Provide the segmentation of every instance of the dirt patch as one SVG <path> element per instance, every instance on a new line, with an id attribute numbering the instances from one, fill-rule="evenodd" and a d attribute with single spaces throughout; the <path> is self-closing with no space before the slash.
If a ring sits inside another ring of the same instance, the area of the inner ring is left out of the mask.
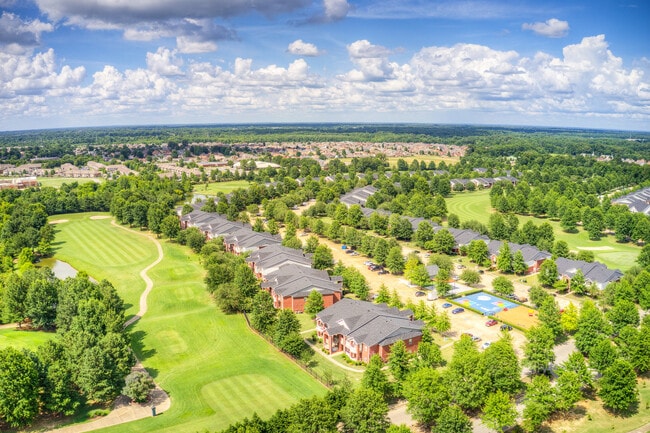
<path id="1" fill-rule="evenodd" d="M 111 218 L 111 216 L 105 215 L 96 215 L 89 218 L 92 220 L 98 220 L 107 219 Z"/>
<path id="2" fill-rule="evenodd" d="M 494 315 L 499 319 L 512 324 L 518 326 L 527 330 L 537 325 L 539 321 L 535 310 L 529 308 L 524 306 L 519 306 L 514 308 L 502 311 Z"/>
<path id="3" fill-rule="evenodd" d="M 575 247 L 579 250 L 592 251 L 610 251 L 614 250 L 614 248 L 610 246 L 602 246 L 598 247 Z"/>
<path id="4" fill-rule="evenodd" d="M 50 221 L 50 224 L 60 224 L 68 222 L 70 220 L 64 219 L 58 219 L 60 220 L 56 220 Z"/>

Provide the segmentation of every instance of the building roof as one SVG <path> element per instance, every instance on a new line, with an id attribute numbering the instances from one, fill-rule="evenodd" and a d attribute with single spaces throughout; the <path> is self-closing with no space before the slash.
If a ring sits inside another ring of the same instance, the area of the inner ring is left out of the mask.
<path id="1" fill-rule="evenodd" d="M 317 317 L 325 326 L 330 335 L 342 334 L 348 339 L 353 340 L 358 344 L 363 344 L 370 347 L 376 345 L 385 346 L 400 340 L 404 340 L 421 336 L 424 325 L 422 321 L 412 320 L 413 314 L 410 310 L 400 310 L 390 307 L 385 304 L 377 304 L 345 298 L 340 301 L 318 313 Z"/>
<path id="2" fill-rule="evenodd" d="M 638 213 L 643 213 L 646 215 L 650 215 L 650 187 L 642 189 L 618 198 L 612 201 L 613 204 L 619 204 L 627 206 L 631 212 Z"/>
<path id="3" fill-rule="evenodd" d="M 306 297 L 314 290 L 324 295 L 335 293 L 340 293 L 342 290 L 342 277 L 330 277 L 327 272 L 293 264 L 287 264 L 282 266 L 276 271 L 269 274 L 266 281 L 261 284 L 261 288 L 271 288 L 275 293 L 284 297 L 290 296 L 295 298 Z"/>
<path id="4" fill-rule="evenodd" d="M 605 265 L 599 262 L 587 262 L 579 260 L 575 260 L 559 257 L 556 261 L 559 276 L 565 276 L 571 278 L 577 273 L 578 269 L 581 269 L 586 281 L 595 283 L 598 287 L 602 289 L 610 282 L 619 280 L 624 274 L 618 269 L 611 270 Z"/>
<path id="5" fill-rule="evenodd" d="M 343 203 L 349 206 L 356 204 L 363 206 L 365 206 L 367 199 L 378 191 L 373 185 L 369 185 L 361 188 L 356 188 L 345 194 L 340 198 L 341 203 Z"/>

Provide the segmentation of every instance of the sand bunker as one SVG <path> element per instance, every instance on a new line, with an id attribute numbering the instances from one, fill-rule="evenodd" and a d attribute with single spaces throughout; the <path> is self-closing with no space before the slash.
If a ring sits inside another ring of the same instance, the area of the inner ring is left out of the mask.
<path id="1" fill-rule="evenodd" d="M 96 220 L 107 219 L 111 218 L 111 216 L 105 215 L 96 215 L 89 218 L 92 220 Z"/>
<path id="2" fill-rule="evenodd" d="M 70 220 L 64 219 L 59 219 L 61 220 L 56 220 L 50 221 L 50 224 L 59 224 L 68 222 Z"/>
<path id="3" fill-rule="evenodd" d="M 602 246 L 598 247 L 577 247 L 578 250 L 593 251 L 607 251 L 614 250 L 614 248 L 610 246 Z"/>

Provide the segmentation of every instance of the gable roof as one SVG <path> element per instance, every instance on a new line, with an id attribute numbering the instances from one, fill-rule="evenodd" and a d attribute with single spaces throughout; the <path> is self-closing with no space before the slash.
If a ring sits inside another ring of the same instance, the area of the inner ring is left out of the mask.
<path id="1" fill-rule="evenodd" d="M 378 345 L 382 346 L 389 345 L 397 341 L 421 336 L 425 324 L 421 321 L 411 319 L 413 314 L 410 310 L 400 310 L 390 307 L 385 304 L 377 304 L 345 298 L 340 301 L 318 313 L 317 317 L 325 326 L 330 335 L 342 334 L 359 344 L 370 346 Z"/>
<path id="2" fill-rule="evenodd" d="M 374 186 L 370 185 L 363 187 L 354 189 L 340 197 L 340 201 L 345 204 L 349 206 L 356 204 L 360 205 L 365 206 L 367 199 L 378 191 Z"/>
<path id="3" fill-rule="evenodd" d="M 592 282 L 602 289 L 610 282 L 619 280 L 624 274 L 618 269 L 611 270 L 605 265 L 599 262 L 586 262 L 579 260 L 573 260 L 561 257 L 556 260 L 558 275 L 571 278 L 576 274 L 578 269 L 581 269 L 586 281 Z"/>

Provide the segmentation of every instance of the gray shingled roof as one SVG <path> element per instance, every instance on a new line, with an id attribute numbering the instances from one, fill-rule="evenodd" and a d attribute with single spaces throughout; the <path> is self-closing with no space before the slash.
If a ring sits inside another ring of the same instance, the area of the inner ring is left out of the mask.
<path id="1" fill-rule="evenodd" d="M 389 345 L 399 340 L 404 340 L 421 336 L 425 324 L 420 320 L 411 320 L 413 313 L 409 310 L 402 311 L 389 307 L 385 304 L 377 304 L 345 298 L 317 314 L 317 318 L 327 327 L 327 332 L 331 335 L 341 334 L 359 344 L 363 344 L 370 347 L 376 345 L 384 346 Z"/>
<path id="2" fill-rule="evenodd" d="M 621 204 L 627 206 L 631 212 L 639 213 L 643 213 L 646 215 L 650 215 L 650 187 L 642 189 L 618 198 L 612 201 L 613 204 Z"/>
<path id="3" fill-rule="evenodd" d="M 556 261 L 559 276 L 565 276 L 572 278 L 576 273 L 578 269 L 581 269 L 586 281 L 595 283 L 598 287 L 602 289 L 610 282 L 619 280 L 624 274 L 618 269 L 611 270 L 605 265 L 599 262 L 587 262 L 559 257 Z"/>

